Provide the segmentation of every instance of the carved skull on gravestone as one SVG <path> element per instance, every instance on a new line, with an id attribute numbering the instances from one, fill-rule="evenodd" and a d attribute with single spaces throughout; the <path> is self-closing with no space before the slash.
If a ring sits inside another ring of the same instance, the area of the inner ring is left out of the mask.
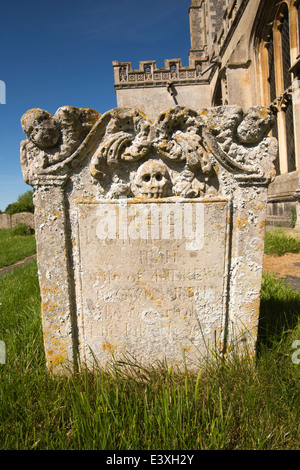
<path id="1" fill-rule="evenodd" d="M 131 189 L 135 196 L 143 196 L 153 198 L 159 198 L 167 196 L 169 188 L 171 184 L 171 180 L 167 166 L 160 160 L 149 160 L 141 165 L 138 170 L 132 184 Z"/>

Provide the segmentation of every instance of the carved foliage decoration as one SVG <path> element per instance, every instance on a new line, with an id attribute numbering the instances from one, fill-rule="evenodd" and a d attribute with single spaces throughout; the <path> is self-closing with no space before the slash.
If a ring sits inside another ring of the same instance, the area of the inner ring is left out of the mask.
<path id="1" fill-rule="evenodd" d="M 21 143 L 21 160 L 25 182 L 31 182 L 43 175 L 69 175 L 74 168 L 89 155 L 91 174 L 96 184 L 101 185 L 103 197 L 116 198 L 123 196 L 162 197 L 172 196 L 197 197 L 206 194 L 218 194 L 220 190 L 220 180 L 227 174 L 239 182 L 269 182 L 275 175 L 273 161 L 277 154 L 277 141 L 268 135 L 273 123 L 273 115 L 269 109 L 258 107 L 250 108 L 244 112 L 238 106 L 229 106 L 204 109 L 197 111 L 178 106 L 160 114 L 155 122 L 137 110 L 126 108 L 116 108 L 100 116 L 96 111 L 69 107 L 60 108 L 54 116 L 42 110 L 29 110 L 23 117 L 21 122 L 28 139 Z"/>

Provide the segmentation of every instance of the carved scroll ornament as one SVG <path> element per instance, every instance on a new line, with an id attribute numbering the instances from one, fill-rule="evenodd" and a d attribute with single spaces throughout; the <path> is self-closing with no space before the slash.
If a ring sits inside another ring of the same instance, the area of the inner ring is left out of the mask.
<path id="1" fill-rule="evenodd" d="M 93 110 L 64 106 L 53 115 L 46 111 L 37 109 L 30 110 L 22 116 L 21 124 L 28 139 L 21 143 L 21 160 L 24 178 L 27 183 L 34 185 L 45 179 L 56 176 L 68 178 L 76 166 L 86 159 L 90 157 L 90 171 L 95 184 L 102 186 L 104 196 L 109 198 L 130 197 L 166 197 L 171 196 L 198 197 L 204 194 L 218 194 L 226 183 L 227 176 L 240 184 L 255 181 L 263 184 L 271 181 L 275 175 L 273 163 L 278 151 L 276 139 L 268 136 L 273 123 L 273 114 L 268 108 L 252 107 L 245 111 L 236 106 L 231 106 L 203 109 L 197 111 L 178 106 L 161 113 L 155 123 L 139 111 L 127 108 L 116 108 L 102 115 Z"/>

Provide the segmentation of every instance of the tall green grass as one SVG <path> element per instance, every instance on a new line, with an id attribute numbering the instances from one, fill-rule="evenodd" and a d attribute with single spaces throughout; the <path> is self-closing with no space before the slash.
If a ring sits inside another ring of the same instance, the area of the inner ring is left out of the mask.
<path id="1" fill-rule="evenodd" d="M 295 234 L 292 234 L 284 230 L 267 230 L 265 236 L 265 253 L 269 255 L 281 256 L 287 253 L 300 253 L 300 237 Z"/>
<path id="2" fill-rule="evenodd" d="M 243 360 L 235 356 L 229 357 L 224 361 L 216 359 L 203 365 L 198 373 L 180 372 L 163 364 L 155 368 L 144 368 L 135 363 L 132 358 L 125 364 L 115 363 L 105 370 L 96 367 L 92 370 L 81 370 L 68 377 L 51 376 L 45 369 L 40 313 L 40 302 L 36 263 L 32 262 L 0 277 L 0 339 L 5 342 L 7 351 L 6 364 L 0 364 L 0 449 L 74 449 L 137 450 L 254 449 L 299 449 L 300 400 L 299 391 L 300 365 L 293 364 L 291 358 L 293 341 L 300 338 L 300 327 L 296 320 L 300 304 L 300 295 L 269 276 L 264 277 L 261 312 L 265 322 L 260 324 L 259 353 L 255 361 L 246 355 Z M 278 322 L 283 314 L 286 322 Z M 274 322 L 278 326 L 274 329 L 269 326 Z"/>
<path id="3" fill-rule="evenodd" d="M 8 266 L 16 263 L 35 253 L 36 251 L 36 243 L 34 235 L 15 235 L 13 229 L 2 229 L 0 232 L 0 268 Z"/>

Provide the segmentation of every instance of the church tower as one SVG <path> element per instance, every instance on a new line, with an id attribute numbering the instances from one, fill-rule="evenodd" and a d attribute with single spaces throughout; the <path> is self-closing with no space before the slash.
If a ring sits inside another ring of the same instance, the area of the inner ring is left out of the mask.
<path id="1" fill-rule="evenodd" d="M 228 2 L 227 0 L 191 0 L 191 4 L 189 10 L 190 31 L 191 41 L 191 48 L 189 52 L 189 62 L 190 66 L 194 66 L 196 60 L 200 60 L 204 62 L 208 60 L 208 57 L 212 50 L 213 41 L 215 35 L 219 30 L 221 26 L 224 12 Z"/>
<path id="2" fill-rule="evenodd" d="M 214 45 L 214 37 L 218 27 L 222 25 L 223 17 L 223 12 L 229 0 L 191 0 L 189 8 L 190 35 L 191 45 L 189 53 L 189 66 L 184 66 L 181 58 L 166 59 L 164 67 L 158 68 L 155 60 L 140 60 L 138 69 L 132 69 L 132 62 L 113 62 L 117 103 L 118 107 L 133 107 L 139 109 L 153 119 L 161 112 L 176 105 L 185 106 L 195 109 L 202 107 L 209 107 L 211 103 L 210 79 L 213 72 L 211 57 Z"/>
<path id="3" fill-rule="evenodd" d="M 205 17 L 206 9 L 205 0 L 192 0 L 189 10 L 190 33 L 191 41 L 191 48 L 189 52 L 189 62 L 190 66 L 194 66 L 195 60 L 199 59 L 205 61 L 207 54 L 206 24 Z"/>

